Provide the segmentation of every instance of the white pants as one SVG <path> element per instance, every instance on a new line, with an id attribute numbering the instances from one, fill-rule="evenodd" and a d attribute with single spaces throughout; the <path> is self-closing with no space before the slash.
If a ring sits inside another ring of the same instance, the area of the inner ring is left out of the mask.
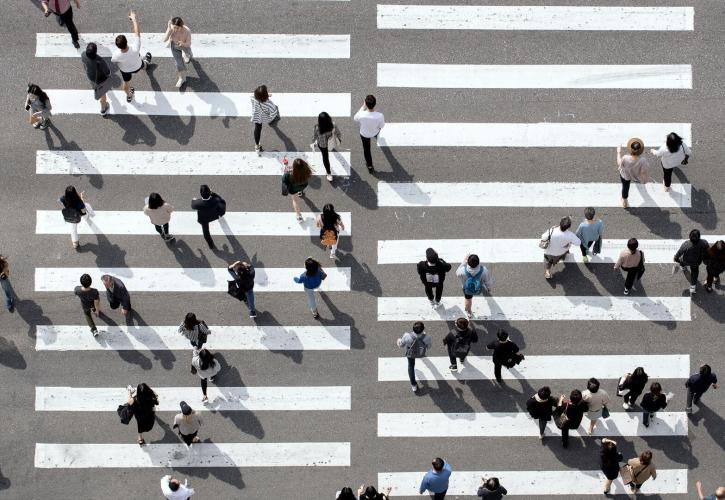
<path id="1" fill-rule="evenodd" d="M 69 223 L 71 227 L 71 239 L 74 244 L 79 243 L 78 228 L 77 230 L 78 223 Z M 96 214 L 90 204 L 84 203 L 85 205 L 86 215 L 83 216 L 82 219 L 89 223 L 89 217 L 92 217 Z"/>

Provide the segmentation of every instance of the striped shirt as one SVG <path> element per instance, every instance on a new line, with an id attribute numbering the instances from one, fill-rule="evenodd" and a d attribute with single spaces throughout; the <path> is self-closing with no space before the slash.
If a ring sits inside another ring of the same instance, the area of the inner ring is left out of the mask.
<path id="1" fill-rule="evenodd" d="M 328 141 L 332 138 L 333 132 L 339 143 L 342 139 L 341 133 L 333 122 L 333 130 L 322 134 L 319 131 L 319 125 L 315 125 L 313 135 L 313 142 L 317 143 L 318 147 L 323 148 L 328 148 Z"/>
<path id="2" fill-rule="evenodd" d="M 183 323 L 179 326 L 178 332 L 183 335 L 191 342 L 197 343 L 199 334 L 202 333 L 209 336 L 209 330 L 207 326 L 203 323 L 197 324 L 194 328 L 190 330 L 185 327 Z"/>
<path id="3" fill-rule="evenodd" d="M 263 102 L 259 102 L 252 96 L 251 101 L 253 111 L 251 121 L 258 124 L 264 123 L 268 124 L 275 120 L 278 116 L 278 107 L 270 100 Z"/>

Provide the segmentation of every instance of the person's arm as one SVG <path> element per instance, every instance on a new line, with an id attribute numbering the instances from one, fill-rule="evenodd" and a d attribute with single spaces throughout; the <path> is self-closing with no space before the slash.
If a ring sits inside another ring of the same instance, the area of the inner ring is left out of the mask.
<path id="1" fill-rule="evenodd" d="M 680 247 L 674 256 L 674 262 L 680 263 L 680 260 L 683 255 L 688 242 L 684 242 Z"/>
<path id="2" fill-rule="evenodd" d="M 419 488 L 419 494 L 423 494 L 428 488 L 428 478 L 427 474 L 426 474 L 423 479 Z"/>
<path id="3" fill-rule="evenodd" d="M 316 215 L 315 221 L 316 227 L 321 228 L 322 228 L 322 222 L 321 217 L 319 214 L 317 217 Z"/>
<path id="4" fill-rule="evenodd" d="M 653 461 L 651 464 L 652 470 L 651 475 L 653 480 L 655 480 L 657 477 L 657 473 L 655 465 Z"/>
<path id="5" fill-rule="evenodd" d="M 48 7 L 49 0 L 42 0 L 41 2 L 41 6 L 45 15 L 49 14 L 49 5 Z"/>
<path id="6" fill-rule="evenodd" d="M 382 130 L 382 129 L 385 125 L 384 115 L 381 112 L 380 114 L 380 118 L 379 129 Z"/>
<path id="7" fill-rule="evenodd" d="M 360 117 L 363 111 L 364 111 L 367 109 L 365 104 L 363 103 L 362 107 L 356 112 L 353 118 L 355 122 L 359 122 L 360 121 Z"/>
<path id="8" fill-rule="evenodd" d="M 622 166 L 622 159 L 621 150 L 621 146 L 617 146 L 616 153 L 617 151 L 617 166 L 620 167 Z"/>
<path id="9" fill-rule="evenodd" d="M 141 32 L 140 34 L 140 29 L 137 17 L 135 11 L 130 11 L 129 14 L 129 18 L 132 24 L 133 32 L 136 37 L 140 38 Z"/>
<path id="10" fill-rule="evenodd" d="M 338 225 L 338 230 L 340 231 L 344 231 L 345 229 L 344 223 L 343 222 L 341 218 L 338 218 L 336 222 L 337 227 Z"/>
<path id="11" fill-rule="evenodd" d="M 163 37 L 162 42 L 165 43 L 168 41 L 171 36 L 172 32 L 172 26 L 171 21 L 170 19 L 167 23 L 167 29 Z"/>
<path id="12" fill-rule="evenodd" d="M 695 484 L 697 493 L 699 498 L 699 500 L 704 500 L 704 494 L 702 488 L 702 482 L 698 480 Z"/>
<path id="13" fill-rule="evenodd" d="M 687 165 L 689 161 L 689 157 L 691 156 L 691 149 L 684 144 L 684 142 L 683 141 L 682 146 L 684 155 L 685 155 L 682 161 L 681 160 L 681 165 Z"/>
<path id="14" fill-rule="evenodd" d="M 488 268 L 483 267 L 483 272 L 481 277 L 482 281 L 482 282 L 486 289 L 489 293 L 491 292 L 492 284 L 492 278 L 490 272 L 486 269 Z"/>
<path id="15" fill-rule="evenodd" d="M 339 142 L 342 142 L 342 136 L 341 132 L 337 126 L 334 126 L 333 129 L 334 133 L 337 138 Z"/>
<path id="16" fill-rule="evenodd" d="M 100 304 L 100 295 L 98 298 L 94 299 L 94 302 L 95 314 L 97 318 L 101 313 Z"/>

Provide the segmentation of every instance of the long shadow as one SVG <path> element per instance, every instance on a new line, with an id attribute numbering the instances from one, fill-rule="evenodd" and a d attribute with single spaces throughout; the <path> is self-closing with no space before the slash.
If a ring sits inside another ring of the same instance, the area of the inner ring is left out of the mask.
<path id="1" fill-rule="evenodd" d="M 351 274 L 355 278 L 351 280 L 351 290 L 364 292 L 374 297 L 380 297 L 382 294 L 382 289 L 379 281 L 375 276 L 367 263 L 360 264 L 354 255 L 349 253 L 339 257 L 339 264 L 350 268 Z"/>
<path id="2" fill-rule="evenodd" d="M 283 120 L 281 119 L 273 123 L 269 125 L 269 126 L 283 143 L 286 151 L 297 151 L 297 148 L 294 143 L 279 127 L 279 123 Z"/>
<path id="3" fill-rule="evenodd" d="M 236 260 L 249 261 L 249 258 L 241 244 L 233 233 L 232 229 L 227 222 L 225 218 L 222 217 L 217 221 L 224 234 L 227 238 L 230 245 L 222 244 L 221 248 L 218 247 L 211 251 L 217 256 L 229 262 L 230 264 Z M 229 246 L 231 246 L 231 250 L 229 250 Z M 256 266 L 253 262 L 252 264 Z"/>
<path id="4" fill-rule="evenodd" d="M 3 338 L 5 337 L 0 337 L 0 364 L 12 369 L 25 370 L 27 367 L 27 363 L 17 347 L 14 341 Z"/>
<path id="5" fill-rule="evenodd" d="M 70 151 L 75 151 L 82 152 L 80 146 L 74 141 L 68 141 L 59 129 L 51 121 L 48 127 L 45 131 L 45 138 L 49 150 Z M 75 177 L 82 177 L 82 175 L 87 175 L 90 185 L 98 189 L 102 188 L 104 183 L 103 176 L 99 173 L 95 169 L 84 155 L 79 161 L 80 165 L 78 165 L 82 170 L 96 172 L 87 174 L 77 174 L 69 173 Z M 55 133 L 60 143 L 58 147 L 56 147 L 50 134 L 51 131 Z"/>
<path id="6" fill-rule="evenodd" d="M 672 212 L 668 209 L 664 209 L 657 207 L 650 207 L 648 208 L 632 208 L 628 209 L 629 214 L 640 219 L 641 222 L 648 227 L 651 233 L 664 238 L 670 237 L 674 234 L 682 234 L 682 227 L 678 222 L 671 220 Z"/>
<path id="7" fill-rule="evenodd" d="M 151 147 L 155 146 L 157 139 L 155 135 L 138 116 L 132 115 L 119 115 L 109 114 L 107 119 L 116 123 L 122 128 L 124 132 L 122 138 L 123 142 L 133 146 L 143 144 Z M 115 100 L 109 95 L 109 101 Z"/>
<path id="8" fill-rule="evenodd" d="M 336 307 L 327 293 L 320 293 L 319 296 L 330 311 L 332 315 L 332 319 L 328 320 L 323 318 L 319 320 L 321 324 L 329 326 L 341 325 L 350 327 L 351 335 L 350 343 L 351 349 L 364 349 L 365 345 L 365 335 L 362 334 L 356 326 L 354 318 L 350 315 L 341 311 L 340 309 Z"/>
<path id="9" fill-rule="evenodd" d="M 372 177 L 369 179 L 362 179 L 356 168 L 351 168 L 349 177 L 336 178 L 334 186 L 340 189 L 353 201 L 362 207 L 371 210 L 377 210 L 377 194 L 370 182 L 375 181 Z M 365 175 L 370 176 L 367 173 Z"/>
<path id="10" fill-rule="evenodd" d="M 28 326 L 27 336 L 35 340 L 37 334 L 36 325 L 52 325 L 51 319 L 44 315 L 42 307 L 32 300 L 25 299 L 18 301 L 14 300 L 16 312 Z"/>
<path id="11" fill-rule="evenodd" d="M 712 230 L 716 228 L 718 220 L 717 211 L 716 207 L 711 195 L 703 189 L 698 189 L 692 184 L 691 191 L 692 208 L 686 208 L 682 210 L 686 216 L 700 225 L 707 230 Z M 674 172 L 678 179 L 682 183 L 690 183 L 684 171 L 680 168 L 676 168 Z"/>
<path id="12" fill-rule="evenodd" d="M 120 358 L 126 362 L 137 365 L 144 370 L 150 370 L 153 366 L 151 360 L 140 352 L 136 350 L 127 350 L 114 350 Z M 109 315 L 102 312 L 99 316 L 108 326 L 117 327 L 119 326 L 117 322 L 110 317 Z M 113 311 L 116 313 L 121 314 L 119 311 Z"/>
<path id="13" fill-rule="evenodd" d="M 703 425 L 709 434 L 712 440 L 725 452 L 725 434 L 722 429 L 725 429 L 725 419 L 724 419 L 701 400 L 700 403 L 695 405 L 699 408 L 690 415 L 690 420 L 694 426 L 698 426 Z"/>
<path id="14" fill-rule="evenodd" d="M 215 119 L 219 116 L 223 116 L 222 121 L 224 128 L 230 128 L 230 119 L 236 119 L 236 117 L 231 117 L 224 112 L 230 110 L 236 110 L 235 104 L 229 99 L 223 96 L 219 88 L 214 81 L 210 79 L 208 74 L 204 70 L 202 66 L 197 59 L 192 59 L 190 63 L 193 67 L 199 78 L 187 76 L 187 82 L 181 89 L 182 94 L 186 89 L 190 89 L 196 92 L 198 97 L 204 100 L 208 93 L 214 96 L 212 103 L 215 107 L 211 109 L 210 118 Z"/>
<path id="15" fill-rule="evenodd" d="M 125 260 L 126 255 L 126 251 L 116 244 L 111 243 L 107 236 L 103 234 L 94 226 L 93 219 L 89 219 L 89 225 L 98 231 L 94 234 L 97 238 L 97 243 L 81 243 L 78 251 L 82 253 L 89 252 L 95 255 L 96 266 L 99 268 L 110 267 L 122 268 L 117 274 L 121 277 L 131 277 L 131 271 L 126 269 L 128 267 Z"/>
<path id="16" fill-rule="evenodd" d="M 10 479 L 3 475 L 1 471 L 0 472 L 0 490 L 5 490 L 10 488 L 12 483 Z"/>
<path id="17" fill-rule="evenodd" d="M 301 364 L 305 352 L 301 349 L 289 350 L 270 349 L 271 353 L 280 354 L 288 358 L 296 364 Z M 257 324 L 265 326 L 275 326 L 280 327 L 284 326 L 277 320 L 273 314 L 268 311 L 258 312 Z M 295 338 L 299 341 L 298 337 Z M 288 331 L 292 331 L 289 328 Z M 262 340 L 263 344 L 264 340 Z"/>
<path id="18" fill-rule="evenodd" d="M 703 288 L 700 288 L 698 292 L 692 298 L 691 302 L 712 318 L 720 325 L 725 324 L 725 308 L 722 304 L 723 299 L 722 294 L 714 291 L 710 293 L 705 292 Z M 721 290 L 723 289 L 722 285 L 716 285 L 714 288 Z M 688 294 L 690 292 L 683 292 Z"/>
<path id="19" fill-rule="evenodd" d="M 154 114 L 153 108 L 147 109 L 149 119 L 154 125 L 156 131 L 164 137 L 175 140 L 182 145 L 188 144 L 195 131 L 196 117 L 193 113 L 193 108 L 190 104 L 187 108 L 192 114 L 189 117 L 189 121 L 186 125 L 180 116 L 170 115 L 162 115 Z M 155 71 L 158 66 L 152 63 L 146 72 L 152 89 L 156 92 L 157 106 L 162 108 L 171 107 L 169 103 L 165 98 L 160 85 L 155 76 Z M 144 106 L 145 110 L 148 107 Z"/>
<path id="20" fill-rule="evenodd" d="M 198 257 L 185 241 L 177 239 L 174 243 L 171 243 L 168 247 L 172 252 L 174 257 L 181 266 L 187 268 L 209 267 L 209 261 L 200 248 L 196 248 L 199 253 Z"/>

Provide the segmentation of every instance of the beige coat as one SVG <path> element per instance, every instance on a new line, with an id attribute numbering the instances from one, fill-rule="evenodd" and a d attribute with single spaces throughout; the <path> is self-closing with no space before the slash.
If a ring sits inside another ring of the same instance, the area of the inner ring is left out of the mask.
<path id="1" fill-rule="evenodd" d="M 164 205 L 156 209 L 150 209 L 147 204 L 143 210 L 146 215 L 150 218 L 152 224 L 159 226 L 169 223 L 171 213 L 174 209 L 174 207 L 167 203 L 164 203 Z"/>
<path id="2" fill-rule="evenodd" d="M 647 466 L 642 465 L 639 458 L 637 457 L 630 459 L 627 463 L 632 469 L 632 474 L 635 483 L 640 485 L 644 483 L 645 481 L 651 477 L 656 479 L 657 475 L 655 465 L 653 461 Z"/>

